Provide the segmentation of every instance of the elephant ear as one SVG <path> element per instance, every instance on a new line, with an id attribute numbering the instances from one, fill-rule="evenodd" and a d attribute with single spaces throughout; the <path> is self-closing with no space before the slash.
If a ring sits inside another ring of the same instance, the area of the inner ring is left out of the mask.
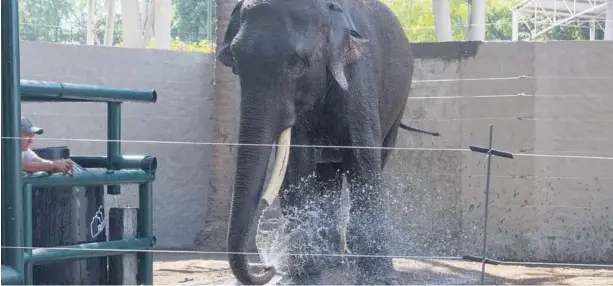
<path id="1" fill-rule="evenodd" d="M 218 54 L 218 59 L 224 66 L 229 67 L 234 67 L 234 58 L 230 49 L 230 45 L 232 41 L 238 32 L 240 25 L 240 10 L 242 6 L 243 2 L 242 0 L 236 4 L 231 13 L 230 19 L 224 38 L 223 42 L 220 47 Z"/>
<path id="2" fill-rule="evenodd" d="M 356 28 L 349 14 L 343 11 L 341 7 L 336 3 L 327 3 L 332 17 L 332 23 L 329 35 L 328 60 L 328 67 L 336 81 L 344 90 L 348 90 L 348 83 L 345 72 L 346 66 L 356 62 L 361 58 L 366 51 L 368 40 L 363 38 Z"/>

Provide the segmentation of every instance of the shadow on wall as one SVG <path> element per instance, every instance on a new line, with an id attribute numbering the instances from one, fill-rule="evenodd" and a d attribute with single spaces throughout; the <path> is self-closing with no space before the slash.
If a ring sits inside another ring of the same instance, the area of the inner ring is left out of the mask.
<path id="1" fill-rule="evenodd" d="M 484 43 L 480 41 L 466 41 L 464 42 L 442 42 L 412 43 L 412 49 L 413 55 L 415 59 L 434 59 L 446 61 L 450 61 L 476 57 L 480 46 Z"/>

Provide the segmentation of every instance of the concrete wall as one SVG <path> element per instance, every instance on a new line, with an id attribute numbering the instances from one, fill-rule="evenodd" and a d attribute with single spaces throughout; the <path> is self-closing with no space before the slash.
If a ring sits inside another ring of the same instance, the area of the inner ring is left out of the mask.
<path id="1" fill-rule="evenodd" d="M 465 149 L 472 145 L 487 146 L 488 124 L 494 124 L 494 147 L 516 153 L 515 160 L 499 158 L 493 159 L 488 230 L 488 252 L 496 258 L 512 260 L 595 262 L 613 262 L 613 209 L 613 198 L 610 194 L 612 160 L 536 157 L 524 156 L 529 153 L 575 155 L 608 156 L 613 154 L 612 134 L 606 123 L 613 119 L 612 102 L 606 91 L 613 87 L 613 61 L 610 56 L 613 44 L 606 42 L 555 42 L 551 43 L 484 43 L 415 44 L 416 72 L 414 80 L 436 80 L 414 83 L 404 123 L 442 133 L 441 138 L 401 131 L 398 147 L 411 147 L 444 149 L 435 151 L 396 150 L 387 169 L 388 188 L 394 196 L 390 208 L 394 223 L 394 253 L 405 255 L 447 255 L 480 254 L 483 225 L 483 193 L 485 186 L 485 155 L 453 149 Z M 210 142 L 209 119 L 212 63 L 210 55 L 166 51 L 59 45 L 23 42 L 22 47 L 22 78 L 108 85 L 118 87 L 155 88 L 159 93 L 158 104 L 125 104 L 123 138 L 130 140 L 190 141 Z M 207 145 L 127 143 L 123 151 L 156 155 L 161 166 L 155 186 L 155 230 L 160 247 L 191 247 L 196 233 L 203 228 L 208 186 L 209 149 Z M 104 105 L 40 104 L 25 104 L 23 111 L 47 129 L 42 137 L 105 138 Z M 37 145 L 69 145 L 75 154 L 104 154 L 105 142 L 39 141 Z M 125 191 L 119 200 L 107 199 L 107 207 L 123 203 L 136 204 L 136 192 Z M 485 95 L 518 95 L 537 95 L 533 96 L 481 97 Z M 79 122 L 78 128 L 69 128 L 68 123 Z M 610 77 L 575 79 L 558 77 L 596 77 Z"/>
<path id="2" fill-rule="evenodd" d="M 399 147 L 465 149 L 472 145 L 488 146 L 488 124 L 494 124 L 494 147 L 515 153 L 515 160 L 499 158 L 493 159 L 488 228 L 488 253 L 496 258 L 512 260 L 613 263 L 613 218 L 610 171 L 613 166 L 613 161 L 579 158 L 534 157 L 527 154 L 613 156 L 613 138 L 607 124 L 613 117 L 613 101 L 609 91 L 613 86 L 613 61 L 610 56 L 613 46 L 612 42 L 551 42 L 547 43 L 477 43 L 426 44 L 415 45 L 417 80 L 458 79 L 454 81 L 419 82 L 413 85 L 412 97 L 432 97 L 410 100 L 404 122 L 443 133 L 441 138 L 402 132 Z M 388 170 L 393 183 L 391 189 L 397 193 L 397 252 L 409 255 L 456 255 L 481 253 L 483 227 L 486 160 L 483 154 L 454 151 L 401 151 L 395 153 Z M 487 97 L 494 95 L 513 95 L 524 94 L 529 96 Z M 436 97 L 457 97 L 444 99 Z"/>

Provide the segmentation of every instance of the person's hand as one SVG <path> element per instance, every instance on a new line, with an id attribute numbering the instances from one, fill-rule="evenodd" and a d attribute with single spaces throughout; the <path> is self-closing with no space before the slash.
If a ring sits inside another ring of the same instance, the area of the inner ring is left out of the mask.
<path id="1" fill-rule="evenodd" d="M 73 171 L 74 163 L 70 160 L 56 160 L 58 161 L 53 161 L 53 170 L 57 172 L 61 172 L 65 174 L 66 175 L 72 175 Z"/>

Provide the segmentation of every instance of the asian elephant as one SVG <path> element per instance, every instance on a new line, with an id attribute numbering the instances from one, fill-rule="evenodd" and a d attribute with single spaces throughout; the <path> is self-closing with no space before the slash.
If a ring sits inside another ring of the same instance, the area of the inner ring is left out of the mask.
<path id="1" fill-rule="evenodd" d="M 392 150 L 380 147 L 394 147 L 412 81 L 413 63 L 410 45 L 398 20 L 391 10 L 378 0 L 240 0 L 235 7 L 217 56 L 220 62 L 233 70 L 240 80 L 241 93 L 239 143 L 228 236 L 229 263 L 236 278 L 243 284 L 266 284 L 277 273 L 273 266 L 258 273 L 249 266 L 245 252 L 249 232 L 253 225 L 259 202 L 262 198 L 269 203 L 281 189 L 280 203 L 284 216 L 294 212 L 309 198 L 326 196 L 329 201 L 325 215 L 331 215 L 339 207 L 342 177 L 347 179 L 351 199 L 350 220 L 347 230 L 347 246 L 355 254 L 379 256 L 356 259 L 361 284 L 399 284 L 400 280 L 389 255 L 390 223 L 385 220 L 380 175 Z M 276 139 L 279 145 L 274 170 L 266 193 L 264 187 L 268 160 Z M 303 178 L 313 174 L 318 178 L 312 188 L 296 188 Z M 305 274 L 296 272 L 289 275 L 299 278 Z M 314 149 L 303 145 L 318 145 Z"/>

